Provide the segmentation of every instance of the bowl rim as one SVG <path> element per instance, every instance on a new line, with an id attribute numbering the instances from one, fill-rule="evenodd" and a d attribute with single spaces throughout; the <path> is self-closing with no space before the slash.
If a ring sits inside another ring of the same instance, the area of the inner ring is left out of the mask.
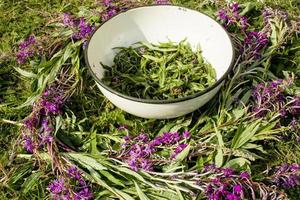
<path id="1" fill-rule="evenodd" d="M 155 5 L 149 5 L 139 6 L 122 11 L 102 23 L 96 28 L 95 28 L 90 36 L 86 42 L 87 42 L 84 49 L 84 56 L 85 62 L 89 71 L 96 82 L 96 83 L 101 85 L 103 88 L 116 95 L 125 99 L 136 102 L 151 104 L 168 104 L 181 102 L 197 98 L 211 91 L 221 84 L 224 80 L 226 80 L 229 74 L 232 70 L 234 65 L 235 56 L 235 52 L 233 42 L 227 30 L 216 20 L 207 14 L 194 9 L 183 6 L 174 5 L 170 4 L 162 5 L 157 5 L 153 4 Z M 96 32 L 107 22 L 121 14 L 137 9 L 151 7 L 176 7 L 180 9 L 184 9 L 198 12 L 208 17 L 217 23 L 225 32 L 229 39 L 232 49 L 232 55 L 230 63 L 228 68 L 226 72 L 212 85 L 208 87 L 203 90 L 188 96 L 172 99 L 164 100 L 146 99 L 138 98 L 126 95 L 117 91 L 110 87 L 104 84 L 96 75 L 93 71 L 91 66 L 88 60 L 88 51 L 90 42 Z"/>

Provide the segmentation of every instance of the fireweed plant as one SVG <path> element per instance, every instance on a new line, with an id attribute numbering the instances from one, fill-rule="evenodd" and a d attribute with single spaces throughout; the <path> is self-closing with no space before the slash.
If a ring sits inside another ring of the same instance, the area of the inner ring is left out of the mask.
<path id="1" fill-rule="evenodd" d="M 1 170 L 5 176 L 0 178 L 10 185 L 21 184 L 19 197 L 25 199 L 121 199 L 126 200 L 143 199 L 209 199 L 213 200 L 266 199 L 290 199 L 289 192 L 300 185 L 299 160 L 293 160 L 286 163 L 275 164 L 268 157 L 274 150 L 273 146 L 282 142 L 298 141 L 299 133 L 300 95 L 293 73 L 286 71 L 280 78 L 270 71 L 273 57 L 282 51 L 287 43 L 299 33 L 299 19 L 289 15 L 283 11 L 262 5 L 230 3 L 203 3 L 201 9 L 217 19 L 229 32 L 235 44 L 237 54 L 233 71 L 217 96 L 203 108 L 186 116 L 170 120 L 150 120 L 134 117 L 116 108 L 101 95 L 87 73 L 82 56 L 86 41 L 95 27 L 116 14 L 133 6 L 142 5 L 133 1 L 104 1 L 98 9 L 88 11 L 84 9 L 77 14 L 66 13 L 47 25 L 54 29 L 49 40 L 54 40 L 47 55 L 40 55 L 39 51 L 42 38 L 36 33 L 32 34 L 26 39 L 22 40 L 16 53 L 17 62 L 24 65 L 16 66 L 16 71 L 29 80 L 31 93 L 26 101 L 13 109 L 31 108 L 31 112 L 19 123 L 7 119 L 3 121 L 19 126 L 19 136 L 6 168 L 0 165 Z M 14 164 L 23 163 L 26 159 L 30 163 L 6 174 L 7 168 Z M 0 184 L 5 190 L 12 191 L 11 187 Z M 171 2 L 157 0 L 157 4 L 167 4 Z"/>
<path id="2" fill-rule="evenodd" d="M 195 93 L 201 91 L 210 86 L 216 81 L 216 73 L 214 69 L 210 64 L 206 62 L 202 56 L 200 47 L 197 48 L 196 52 L 193 51 L 190 45 L 185 39 L 178 43 L 168 42 L 157 44 L 158 45 L 145 42 L 138 42 L 135 46 L 125 47 L 118 47 L 114 49 L 118 52 L 115 57 L 113 66 L 102 65 L 106 70 L 102 81 L 107 85 L 119 92 L 133 97 L 145 99 L 168 99 L 184 97 Z"/>

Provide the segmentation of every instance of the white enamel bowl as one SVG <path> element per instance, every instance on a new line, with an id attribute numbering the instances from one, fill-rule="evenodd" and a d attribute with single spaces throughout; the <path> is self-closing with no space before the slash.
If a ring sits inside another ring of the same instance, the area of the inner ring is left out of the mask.
<path id="1" fill-rule="evenodd" d="M 181 7 L 169 5 L 161 5 L 157 6 L 148 6 L 135 8 L 121 13 L 113 17 L 101 25 L 93 34 L 88 42 L 85 52 L 85 57 L 88 67 L 100 90 L 113 104 L 127 112 L 140 117 L 161 119 L 178 117 L 194 111 L 205 104 L 217 93 L 227 77 L 232 67 L 234 55 L 233 46 L 229 36 L 223 27 L 210 17 L 197 11 Z M 157 100 L 139 99 L 122 94 L 105 85 L 101 81 L 104 71 L 100 63 L 111 66 L 116 53 L 113 47 L 129 46 L 139 41 L 147 41 L 153 43 L 170 41 L 179 42 L 186 38 L 195 50 L 200 43 L 203 57 L 215 68 L 217 76 L 217 80 L 215 84 L 200 92 L 183 98 L 168 100 Z"/>

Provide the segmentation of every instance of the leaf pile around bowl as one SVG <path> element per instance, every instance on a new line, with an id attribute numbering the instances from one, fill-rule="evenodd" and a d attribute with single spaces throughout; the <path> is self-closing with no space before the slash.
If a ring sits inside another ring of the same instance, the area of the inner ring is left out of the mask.
<path id="1" fill-rule="evenodd" d="M 190 44 L 183 39 L 181 42 L 177 43 L 172 42 L 160 43 L 157 45 L 144 42 L 139 42 L 129 47 L 117 47 L 118 52 L 114 58 L 114 66 L 107 66 L 101 63 L 106 70 L 103 78 L 102 79 L 103 83 L 117 91 L 126 95 L 138 98 L 147 99 L 166 100 L 184 97 L 191 95 L 203 90 L 216 82 L 216 73 L 214 68 L 208 63 L 204 59 L 201 54 L 201 50 L 199 45 L 195 53 L 193 51 Z"/>

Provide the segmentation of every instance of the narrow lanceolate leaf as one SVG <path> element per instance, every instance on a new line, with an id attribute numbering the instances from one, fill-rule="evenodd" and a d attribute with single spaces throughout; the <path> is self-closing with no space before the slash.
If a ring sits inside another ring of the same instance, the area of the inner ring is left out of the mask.
<path id="1" fill-rule="evenodd" d="M 101 178 L 97 171 L 96 171 L 92 168 L 88 166 L 87 168 L 90 172 L 90 174 L 96 183 L 110 191 L 113 194 L 118 198 L 121 200 L 134 200 L 134 198 L 133 198 L 127 194 L 116 188 L 111 187 L 104 181 Z"/>
<path id="2" fill-rule="evenodd" d="M 236 169 L 237 167 L 237 169 L 246 165 L 246 164 L 250 164 L 250 161 L 244 158 L 236 158 L 234 159 L 233 159 L 227 162 L 226 163 L 224 166 L 224 167 L 228 167 Z"/>
<path id="3" fill-rule="evenodd" d="M 223 163 L 223 152 L 221 148 L 220 147 L 217 149 L 217 153 L 215 157 L 215 163 L 217 167 L 222 167 Z"/>
<path id="4" fill-rule="evenodd" d="M 125 187 L 125 186 L 121 180 L 117 178 L 109 172 L 105 170 L 101 170 L 98 172 L 109 180 L 107 181 L 109 181 L 119 186 Z"/>
<path id="5" fill-rule="evenodd" d="M 15 70 L 20 74 L 25 77 L 30 78 L 36 78 L 37 76 L 37 75 L 33 73 L 22 69 L 18 67 L 14 67 Z"/>
<path id="6" fill-rule="evenodd" d="M 188 156 L 191 149 L 191 146 L 189 145 L 187 146 L 176 156 L 174 161 L 171 163 L 169 167 L 167 167 L 165 172 L 169 173 L 172 172 L 176 171 L 177 167 L 181 165 L 182 163 L 187 157 Z"/>
<path id="7" fill-rule="evenodd" d="M 134 181 L 135 187 L 138 195 L 140 199 L 141 200 L 150 200 L 144 193 L 139 186 L 137 182 Z"/>
<path id="8" fill-rule="evenodd" d="M 34 172 L 36 173 L 32 173 L 29 177 L 27 177 L 25 181 L 22 185 L 22 191 L 25 195 L 27 193 L 32 189 L 33 189 L 34 186 L 37 186 L 40 180 L 40 177 L 44 174 L 41 172 Z"/>
<path id="9" fill-rule="evenodd" d="M 127 168 L 122 167 L 118 167 L 115 169 L 126 174 L 130 176 L 132 176 L 136 178 L 138 180 L 145 183 L 148 183 L 141 175 Z"/>
<path id="10" fill-rule="evenodd" d="M 107 168 L 105 167 L 96 160 L 93 158 L 89 156 L 83 154 L 71 153 L 66 154 L 73 159 L 73 160 L 78 162 L 85 166 L 87 166 L 91 167 L 96 170 L 106 170 Z"/>
<path id="11" fill-rule="evenodd" d="M 224 161 L 222 160 L 224 159 L 223 152 L 222 148 L 224 147 L 224 143 L 222 135 L 218 129 L 217 128 L 215 124 L 214 123 L 214 127 L 218 141 L 219 144 L 215 158 L 215 163 L 217 167 L 221 167 L 222 166 Z"/>
<path id="12" fill-rule="evenodd" d="M 180 200 L 185 200 L 180 190 L 176 188 L 176 191 Z"/>
<path id="13" fill-rule="evenodd" d="M 240 124 L 240 125 L 237 130 L 235 135 L 232 141 L 232 143 L 231 147 L 235 149 L 239 148 L 245 144 L 252 139 L 259 128 L 261 120 L 257 120 L 257 121 L 251 124 L 244 127 L 246 125 Z"/>
<path id="14" fill-rule="evenodd" d="M 15 108 L 15 109 L 19 109 L 29 106 L 33 105 L 33 103 L 40 97 L 36 94 L 37 95 L 33 94 L 33 96 L 28 97 L 26 101 L 22 104 L 16 107 Z"/>
<path id="15" fill-rule="evenodd" d="M 94 130 L 91 134 L 90 142 L 90 146 L 91 154 L 98 154 L 99 152 L 97 146 L 97 135 L 95 131 Z"/>

